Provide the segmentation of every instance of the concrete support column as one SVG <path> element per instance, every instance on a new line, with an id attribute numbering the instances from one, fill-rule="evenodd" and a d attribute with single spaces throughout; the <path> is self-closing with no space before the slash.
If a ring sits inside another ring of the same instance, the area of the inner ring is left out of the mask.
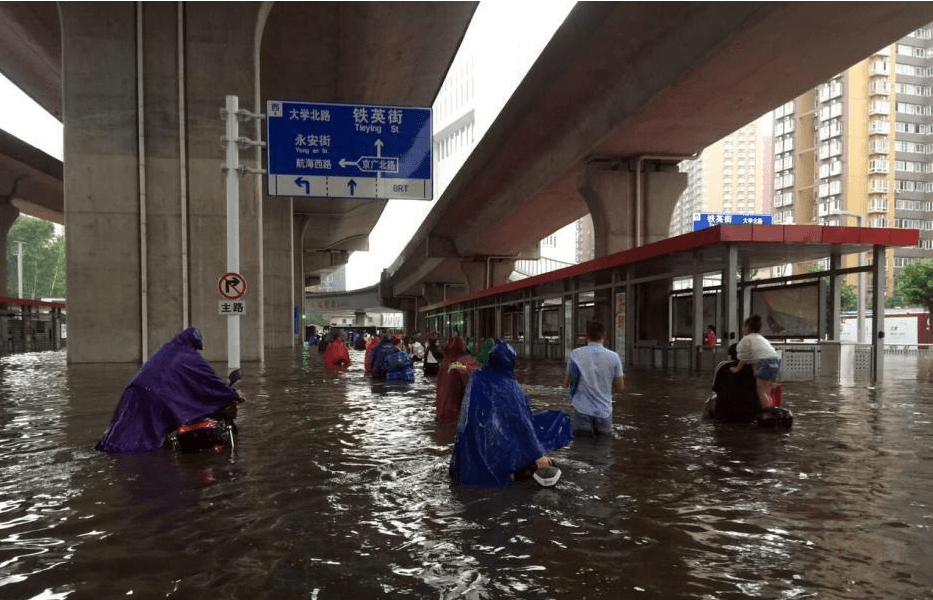
<path id="1" fill-rule="evenodd" d="M 625 300 L 625 338 L 624 356 L 626 365 L 631 365 L 635 363 L 633 349 L 637 338 L 635 330 L 636 322 L 636 286 L 631 282 L 632 276 L 632 269 L 626 266 L 625 281 L 625 291 L 626 295 Z"/>
<path id="2" fill-rule="evenodd" d="M 873 247 L 872 278 L 872 300 L 873 304 L 872 319 L 872 339 L 873 349 L 872 380 L 877 381 L 882 381 L 884 364 L 884 334 L 886 270 L 886 255 L 884 246 L 876 245 Z"/>
<path id="3" fill-rule="evenodd" d="M 254 34 L 258 3 L 234 4 L 220 11 L 205 3 L 63 3 L 60 8 L 62 32 L 64 123 L 64 186 L 67 227 L 67 274 L 69 281 L 69 362 L 139 362 L 189 324 L 201 328 L 205 339 L 204 356 L 216 362 L 226 358 L 226 318 L 218 313 L 217 280 L 226 270 L 225 198 L 220 140 L 225 128 L 219 112 L 226 94 L 238 95 L 241 107 L 251 108 L 254 86 Z M 242 325 L 241 357 L 245 360 L 261 359 L 263 310 L 261 210 L 254 180 L 246 176 L 240 184 L 240 270 L 249 285 Z M 279 319 L 291 342 L 292 316 L 291 295 L 286 292 L 276 295 L 289 305 Z M 249 152 L 242 152 L 239 160 L 243 166 L 257 167 Z M 290 258 L 285 274 L 290 283 Z"/>
<path id="4" fill-rule="evenodd" d="M 737 343 L 740 336 L 739 325 L 738 291 L 736 278 L 738 271 L 738 253 L 737 248 L 734 244 L 730 244 L 727 249 L 726 266 L 722 272 L 722 284 L 724 315 L 722 336 L 723 344 L 727 347 L 733 343 Z"/>
<path id="5" fill-rule="evenodd" d="M 8 281 L 9 275 L 7 267 L 7 251 L 8 234 L 10 229 L 20 214 L 18 209 L 12 205 L 9 199 L 0 200 L 0 283 L 5 295 L 16 296 L 12 291 L 6 289 Z"/>
<path id="6" fill-rule="evenodd" d="M 639 284 L 638 305 L 638 340 L 654 342 L 659 345 L 667 345 L 670 337 L 670 301 L 671 279 L 656 280 Z"/>
<path id="7" fill-rule="evenodd" d="M 739 329 L 744 324 L 745 320 L 749 318 L 752 314 L 752 291 L 753 289 L 751 285 L 744 285 L 751 279 L 751 271 L 747 257 L 742 257 L 740 268 L 742 288 L 741 289 L 742 298 L 741 305 L 742 308 L 739 323 Z M 741 330 L 737 336 L 737 340 L 742 337 Z"/>
<path id="8" fill-rule="evenodd" d="M 476 257 L 462 259 L 461 268 L 467 288 L 460 293 L 473 293 L 506 283 L 514 268 L 514 259 L 494 257 Z"/>
<path id="9" fill-rule="evenodd" d="M 534 337 L 533 330 L 533 309 L 532 304 L 533 300 L 527 299 L 523 302 L 523 326 L 524 330 L 523 335 L 523 339 L 524 357 L 531 357 L 533 349 L 533 341 Z"/>
<path id="10" fill-rule="evenodd" d="M 687 175 L 678 171 L 675 163 L 641 162 L 643 170 L 641 174 L 642 210 L 636 210 L 636 174 L 629 169 L 629 161 L 613 162 L 594 162 L 587 165 L 577 182 L 578 190 L 588 206 L 593 221 L 595 237 L 595 255 L 599 257 L 629 249 L 636 245 L 638 231 L 643 233 L 642 245 L 668 237 L 670 219 L 675 205 L 687 183 Z M 641 228 L 637 227 L 636 218 L 640 214 L 642 221 Z"/>
<path id="11" fill-rule="evenodd" d="M 440 303 L 446 300 L 447 288 L 447 284 L 431 283 L 425 283 L 427 284 L 422 284 L 421 293 L 426 305 L 431 305 Z"/>
<path id="12" fill-rule="evenodd" d="M 61 329 L 62 321 L 62 316 L 61 309 L 57 308 L 53 308 L 51 311 L 51 328 L 50 335 L 53 349 L 57 350 L 61 349 L 62 343 Z"/>
<path id="13" fill-rule="evenodd" d="M 307 231 L 309 221 L 308 217 L 301 215 L 289 220 L 292 225 L 290 234 L 292 241 L 290 252 L 292 300 L 294 306 L 301 314 L 306 313 L 305 284 L 303 254 L 303 241 Z M 292 337 L 294 344 L 301 344 L 305 338 L 303 321 L 298 330 Z M 274 327 L 272 332 L 267 333 L 268 338 L 275 339 Z M 292 202 L 290 198 L 287 202 L 291 211 Z"/>
<path id="14" fill-rule="evenodd" d="M 405 334 L 410 334 L 419 329 L 420 325 L 418 322 L 418 309 L 421 305 L 419 297 L 411 297 L 404 300 L 403 305 L 403 321 Z"/>
<path id="15" fill-rule="evenodd" d="M 695 368 L 700 368 L 699 361 L 699 353 L 703 348 L 703 343 L 705 327 L 703 316 L 703 273 L 698 269 L 699 261 L 696 257 L 694 261 L 693 286 L 693 317 L 692 345 L 696 359 L 695 364 Z"/>
<path id="16" fill-rule="evenodd" d="M 838 250 L 832 250 L 830 257 L 830 267 L 829 288 L 828 292 L 830 305 L 830 317 L 825 332 L 829 340 L 841 340 L 841 290 L 842 276 L 838 275 L 837 272 L 841 264 L 841 256 Z"/>

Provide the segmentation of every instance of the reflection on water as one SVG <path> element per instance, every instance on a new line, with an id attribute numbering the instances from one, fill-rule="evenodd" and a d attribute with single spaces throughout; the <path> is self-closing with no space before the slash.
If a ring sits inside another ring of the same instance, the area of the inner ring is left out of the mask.
<path id="1" fill-rule="evenodd" d="M 360 351 L 348 372 L 326 373 L 316 352 L 304 370 L 297 350 L 277 353 L 264 365 L 245 365 L 241 388 L 250 399 L 240 410 L 238 443 L 234 454 L 187 456 L 164 451 L 140 456 L 105 455 L 92 450 L 135 367 L 128 365 L 66 365 L 63 352 L 4 356 L 0 367 L 0 598 L 191 598 L 211 594 L 226 598 L 919 598 L 933 597 L 933 509 L 933 388 L 929 365 L 914 357 L 890 357 L 883 384 L 844 387 L 831 382 L 785 384 L 785 400 L 798 416 L 790 432 L 713 424 L 699 418 L 710 376 L 636 370 L 626 375 L 627 390 L 617 398 L 613 439 L 582 439 L 554 454 L 565 474 L 557 488 L 543 489 L 529 483 L 494 490 L 453 485 L 446 474 L 453 431 L 433 425 L 434 382 L 418 373 L 415 384 L 372 383 L 363 372 Z M 566 407 L 559 363 L 520 364 L 517 373 L 537 409 Z"/>

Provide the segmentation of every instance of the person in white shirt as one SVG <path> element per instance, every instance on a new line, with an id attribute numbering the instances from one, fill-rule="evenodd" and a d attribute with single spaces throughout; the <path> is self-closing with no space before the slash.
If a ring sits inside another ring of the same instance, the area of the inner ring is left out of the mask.
<path id="1" fill-rule="evenodd" d="M 759 401 L 762 408 L 769 408 L 773 406 L 771 392 L 780 369 L 781 361 L 777 352 L 769 342 L 760 334 L 762 322 L 760 315 L 753 315 L 743 323 L 743 338 L 737 343 L 737 355 L 740 362 L 730 370 L 735 374 L 746 364 L 753 364 L 756 380 L 756 390 Z"/>
<path id="2" fill-rule="evenodd" d="M 588 345 L 573 350 L 569 353 L 566 373 L 564 379 L 564 386 L 569 387 L 569 394 L 573 408 L 573 431 L 575 435 L 611 435 L 612 415 L 612 393 L 623 389 L 623 370 L 620 357 L 617 353 L 604 347 L 605 337 L 605 328 L 600 322 L 588 322 L 587 327 Z"/>
<path id="3" fill-rule="evenodd" d="M 421 361 L 424 357 L 425 353 L 425 349 L 418 337 L 413 337 L 411 344 L 411 353 L 414 361 L 416 362 Z"/>

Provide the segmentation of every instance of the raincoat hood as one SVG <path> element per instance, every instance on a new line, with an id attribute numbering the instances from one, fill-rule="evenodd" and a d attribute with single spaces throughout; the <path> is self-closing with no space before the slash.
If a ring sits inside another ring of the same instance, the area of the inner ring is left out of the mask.
<path id="1" fill-rule="evenodd" d="M 503 340 L 499 340 L 489 353 L 489 357 L 488 366 L 505 371 L 509 373 L 513 373 L 516 362 L 516 353 L 511 345 Z"/>
<path id="2" fill-rule="evenodd" d="M 189 327 L 174 338 L 171 343 L 177 344 L 183 346 L 189 346 L 197 350 L 203 349 L 203 337 L 199 329 L 195 327 Z"/>
<path id="3" fill-rule="evenodd" d="M 465 340 L 460 336 L 450 338 L 444 351 L 445 356 L 448 356 L 454 358 L 464 354 L 466 354 L 467 349 Z"/>

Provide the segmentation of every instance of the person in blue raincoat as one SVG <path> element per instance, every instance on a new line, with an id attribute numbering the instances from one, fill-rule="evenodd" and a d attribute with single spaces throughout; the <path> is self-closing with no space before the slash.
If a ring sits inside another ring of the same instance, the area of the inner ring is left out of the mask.
<path id="1" fill-rule="evenodd" d="M 235 407 L 239 397 L 238 392 L 219 376 L 198 351 L 203 348 L 202 336 L 198 328 L 190 327 L 157 350 L 135 375 L 125 389 L 110 424 L 95 449 L 115 453 L 145 453 L 162 447 L 166 436 L 181 425 L 197 421 L 216 412 Z"/>
<path id="2" fill-rule="evenodd" d="M 498 341 L 490 352 L 488 365 L 472 373 L 466 389 L 460 411 L 455 442 L 449 469 L 451 476 L 468 485 L 493 486 L 508 484 L 512 479 L 512 474 L 535 465 L 542 469 L 551 463 L 546 454 L 567 445 L 572 439 L 570 416 L 562 411 L 554 410 L 532 413 L 529 399 L 514 376 L 516 353 L 506 341 Z"/>
<path id="3" fill-rule="evenodd" d="M 403 351 L 399 348 L 400 340 L 397 336 L 392 337 L 384 336 L 378 346 L 374 349 L 372 363 L 372 378 L 378 380 L 387 378 L 387 371 L 389 364 L 386 360 L 389 356 Z"/>

